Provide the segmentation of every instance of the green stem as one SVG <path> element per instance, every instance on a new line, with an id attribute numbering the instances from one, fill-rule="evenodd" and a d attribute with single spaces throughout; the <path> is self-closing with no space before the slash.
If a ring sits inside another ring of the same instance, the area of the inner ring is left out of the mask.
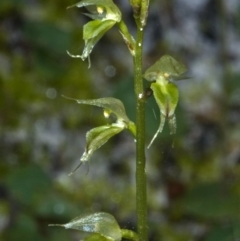
<path id="1" fill-rule="evenodd" d="M 142 97 L 143 92 L 142 69 L 142 55 L 143 37 L 144 33 L 143 29 L 139 23 L 137 27 L 136 52 L 134 58 L 134 84 L 136 99 L 136 126 L 137 130 L 136 139 L 136 198 L 137 220 L 137 224 L 139 239 L 139 241 L 148 241 L 147 215 L 147 195 L 145 163 L 146 162 L 145 155 L 145 98 Z"/>

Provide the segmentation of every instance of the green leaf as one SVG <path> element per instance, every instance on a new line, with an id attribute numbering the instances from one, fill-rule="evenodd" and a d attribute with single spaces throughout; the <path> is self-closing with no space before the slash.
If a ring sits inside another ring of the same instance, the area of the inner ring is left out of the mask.
<path id="1" fill-rule="evenodd" d="M 217 222 L 213 223 L 215 224 L 213 228 L 211 228 L 204 239 L 204 241 L 235 241 L 240 240 L 240 233 L 239 226 L 240 228 L 240 223 L 239 219 L 234 220 L 232 217 L 227 219 L 229 221 L 225 222 Z M 228 224 L 228 225 L 225 224 L 229 223 Z"/>
<path id="2" fill-rule="evenodd" d="M 6 180 L 6 185 L 9 190 L 11 196 L 20 203 L 22 203 L 31 207 L 31 205 L 35 206 L 37 201 L 41 196 L 41 195 L 45 194 L 49 191 L 50 193 L 50 187 L 51 185 L 50 180 L 46 173 L 38 166 L 33 164 L 31 164 L 26 166 L 17 168 L 12 170 L 10 174 Z"/>
<path id="3" fill-rule="evenodd" d="M 154 81 L 158 79 L 163 79 L 161 78 L 169 79 L 173 78 L 173 79 L 177 78 L 187 71 L 186 66 L 176 60 L 172 57 L 168 55 L 164 55 L 154 64 L 149 68 L 146 71 L 143 77 L 149 81 Z"/>
<path id="4" fill-rule="evenodd" d="M 37 223 L 33 215 L 32 216 L 24 214 L 20 212 L 16 216 L 14 222 L 14 224 L 9 226 L 6 236 L 5 235 L 4 240 L 12 241 L 19 240 L 19 237 L 21 237 L 21 240 L 28 241 L 33 241 L 31 240 L 38 241 L 43 241 L 44 239 L 40 237 Z M 1 235 L 1 239 L 3 236 L 4 235 Z"/>
<path id="5" fill-rule="evenodd" d="M 113 20 L 116 22 L 120 22 L 121 18 L 121 13 L 118 7 L 114 4 L 112 0 L 86 0 L 78 2 L 78 3 L 71 6 L 68 8 L 75 7 L 79 7 L 77 8 L 86 7 L 90 14 L 85 14 L 88 16 L 94 19 L 107 20 Z"/>
<path id="6" fill-rule="evenodd" d="M 159 127 L 157 131 L 148 146 L 148 149 L 156 138 L 159 132 L 161 132 L 164 126 L 166 118 L 168 120 L 170 129 L 170 134 L 174 134 L 176 131 L 176 125 L 175 114 L 174 114 L 178 101 L 179 93 L 178 95 L 178 90 L 175 84 L 169 82 L 166 84 L 162 84 L 162 82 L 159 83 L 158 80 L 156 83 L 152 83 L 151 85 L 151 89 L 153 90 L 154 97 L 159 107 L 161 115 L 161 119 Z"/>
<path id="7" fill-rule="evenodd" d="M 27 42 L 28 41 L 33 46 L 34 50 L 39 48 L 42 52 L 43 48 L 45 51 L 53 53 L 54 55 L 58 54 L 59 57 L 65 54 L 63 50 L 68 46 L 71 44 L 71 36 L 70 31 L 68 31 L 63 28 L 59 27 L 59 25 L 47 22 L 42 20 L 43 21 L 31 21 L 30 19 L 24 23 L 22 30 Z"/>
<path id="8" fill-rule="evenodd" d="M 239 218 L 240 209 L 239 202 L 239 195 L 234 192 L 232 186 L 228 186 L 227 184 L 214 182 L 212 183 L 206 183 L 200 184 L 188 190 L 182 199 L 182 204 L 181 209 L 187 214 L 194 215 L 199 218 L 209 219 L 216 220 L 224 220 L 232 218 Z"/>
<path id="9" fill-rule="evenodd" d="M 83 215 L 78 217 L 65 224 L 51 224 L 48 226 L 59 226 L 63 227 L 67 229 L 73 229 L 78 230 L 89 233 L 96 233 L 101 235 L 109 240 L 120 241 L 122 237 L 121 230 L 115 218 L 110 214 L 104 212 L 100 212 L 98 213 Z M 95 237 L 91 237 L 90 236 L 90 240 L 94 240 L 92 238 L 96 241 Z"/>

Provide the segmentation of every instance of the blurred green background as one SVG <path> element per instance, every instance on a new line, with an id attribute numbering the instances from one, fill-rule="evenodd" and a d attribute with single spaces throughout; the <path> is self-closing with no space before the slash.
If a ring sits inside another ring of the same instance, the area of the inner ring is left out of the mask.
<path id="1" fill-rule="evenodd" d="M 132 61 L 117 29 L 112 28 L 96 46 L 91 55 L 92 68 L 88 70 L 88 62 L 68 57 L 66 50 L 79 55 L 83 49 L 82 26 L 88 19 L 77 9 L 66 10 L 66 7 L 75 3 L 71 0 L 48 1 L 44 0 L 0 0 L 0 241 L 52 241 L 81 240 L 81 233 L 58 228 L 48 227 L 48 223 L 65 223 L 82 213 L 104 211 L 113 214 L 123 228 L 136 229 L 135 211 L 134 174 L 135 148 L 131 135 L 126 132 L 119 134 L 94 154 L 89 164 L 82 165 L 72 177 L 67 176 L 77 165 L 84 150 L 86 132 L 93 127 L 107 123 L 98 107 L 78 106 L 75 102 L 64 99 L 61 95 L 82 99 L 112 96 L 119 98 L 123 101 L 130 118 L 134 120 L 134 107 Z M 151 2 L 148 24 L 145 35 L 144 68 L 148 67 L 164 54 L 170 54 L 188 66 L 190 79 L 176 83 L 180 90 L 180 101 L 177 111 L 177 134 L 171 137 L 167 126 L 147 153 L 149 221 L 150 240 L 179 241 L 240 241 L 240 35 L 240 4 L 238 0 L 220 1 L 155 0 Z M 150 141 L 159 124 L 159 110 L 151 97 L 147 103 L 147 141 Z M 126 1 L 116 1 L 131 32 L 135 32 L 131 9 Z"/>

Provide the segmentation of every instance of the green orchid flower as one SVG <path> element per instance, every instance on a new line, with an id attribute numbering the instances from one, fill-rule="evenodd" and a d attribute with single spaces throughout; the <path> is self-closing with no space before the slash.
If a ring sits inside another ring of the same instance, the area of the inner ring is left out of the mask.
<path id="1" fill-rule="evenodd" d="M 109 118 L 112 114 L 116 120 L 114 123 L 96 127 L 87 132 L 86 137 L 86 144 L 84 153 L 80 159 L 80 164 L 68 175 L 72 175 L 80 166 L 83 162 L 87 162 L 95 151 L 105 144 L 109 139 L 122 131 L 126 129 L 130 131 L 135 138 L 136 134 L 136 128 L 135 123 L 130 120 L 127 115 L 123 103 L 118 99 L 112 97 L 108 97 L 96 99 L 86 100 L 80 100 L 62 96 L 68 99 L 76 101 L 79 104 L 83 104 L 95 106 L 103 108 L 103 113 L 105 118 Z"/>
<path id="2" fill-rule="evenodd" d="M 179 95 L 178 90 L 176 85 L 169 80 L 175 80 L 184 79 L 183 75 L 187 70 L 185 66 L 177 61 L 172 57 L 168 55 L 165 55 L 159 59 L 156 63 L 146 70 L 145 75 L 144 73 L 144 78 L 151 82 L 152 82 L 150 88 L 152 89 L 154 97 L 160 109 L 161 119 L 159 127 L 148 146 L 148 148 L 150 147 L 157 136 L 163 129 L 166 119 L 167 119 L 169 124 L 170 130 L 170 134 L 174 134 L 176 131 L 176 123 L 175 110 L 177 106 Z"/>
<path id="3" fill-rule="evenodd" d="M 83 39 L 85 42 L 85 46 L 83 50 L 82 55 L 73 55 L 66 51 L 71 57 L 76 58 L 80 58 L 84 61 L 87 57 L 89 61 L 89 68 L 90 66 L 90 54 L 96 44 L 109 29 L 116 23 L 121 21 L 121 13 L 117 6 L 113 2 L 112 0 L 84 0 L 80 2 L 69 7 L 76 7 L 80 8 L 85 7 L 90 13 L 83 13 L 89 17 L 93 20 L 84 25 L 83 30 Z"/>

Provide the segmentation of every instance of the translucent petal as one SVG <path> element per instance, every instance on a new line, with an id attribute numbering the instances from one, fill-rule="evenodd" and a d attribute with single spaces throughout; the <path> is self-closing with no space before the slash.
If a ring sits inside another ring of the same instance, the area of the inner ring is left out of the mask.
<path id="1" fill-rule="evenodd" d="M 103 212 L 98 212 L 100 213 L 96 213 L 85 215 L 80 216 L 72 220 L 68 223 L 64 224 L 51 224 L 48 226 L 59 226 L 64 227 L 67 229 L 74 229 L 90 233 L 96 233 L 101 235 L 107 238 L 108 239 L 116 241 L 120 241 L 122 237 L 121 230 L 117 222 L 114 217 L 110 214 Z"/>
<path id="2" fill-rule="evenodd" d="M 130 120 L 129 119 L 127 116 L 124 105 L 123 104 L 121 100 L 112 97 L 98 98 L 100 99 L 83 100 L 75 99 L 63 96 L 64 97 L 68 99 L 73 100 L 80 104 L 84 104 L 101 107 L 101 108 L 106 109 L 109 114 L 114 114 L 118 120 L 121 120 L 128 124 Z"/>
<path id="3" fill-rule="evenodd" d="M 75 7 L 79 7 L 77 8 L 86 7 L 90 13 L 88 16 L 94 19 L 109 20 L 113 20 L 117 22 L 120 22 L 121 18 L 121 13 L 117 6 L 114 4 L 112 0 L 85 0 L 78 2 L 78 3 L 71 6 L 68 8 Z"/>

